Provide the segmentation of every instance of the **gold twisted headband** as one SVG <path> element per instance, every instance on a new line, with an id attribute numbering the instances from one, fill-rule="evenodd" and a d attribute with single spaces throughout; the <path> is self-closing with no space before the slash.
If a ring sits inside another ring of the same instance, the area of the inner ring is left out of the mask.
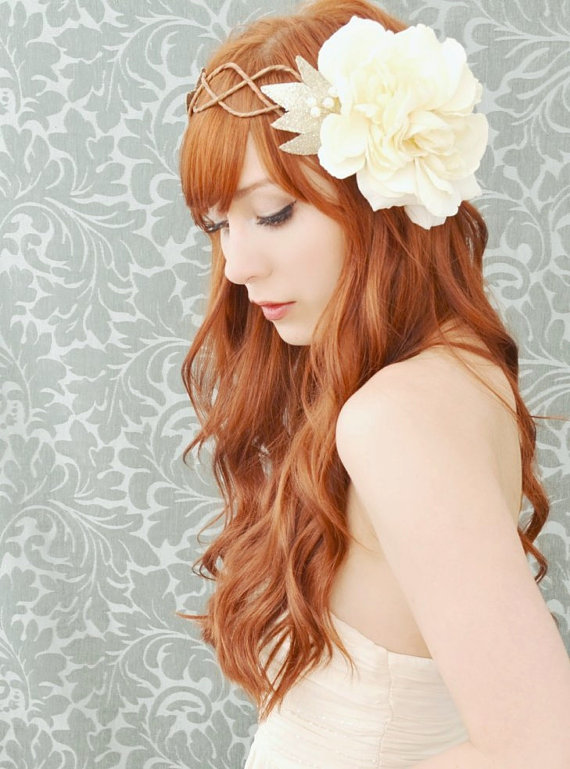
<path id="1" fill-rule="evenodd" d="M 231 114 L 240 117 L 251 117 L 283 109 L 265 96 L 255 82 L 259 78 L 270 72 L 279 71 L 286 72 L 294 76 L 297 80 L 301 80 L 298 72 L 288 66 L 279 64 L 267 66 L 251 76 L 247 75 L 237 64 L 230 62 L 221 65 L 206 76 L 206 69 L 202 67 L 195 89 L 186 95 L 186 103 L 188 118 L 194 113 L 200 112 L 217 104 Z M 240 112 L 230 107 L 224 100 L 247 85 L 265 106 L 249 112 Z M 209 82 L 220 72 L 225 69 L 232 69 L 243 79 L 222 94 L 216 94 Z M 210 96 L 210 100 L 196 107 L 196 101 L 204 90 Z"/>

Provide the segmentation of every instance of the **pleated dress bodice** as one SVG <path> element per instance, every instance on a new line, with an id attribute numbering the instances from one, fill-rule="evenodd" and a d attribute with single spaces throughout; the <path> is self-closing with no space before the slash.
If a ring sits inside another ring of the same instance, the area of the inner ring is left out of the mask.
<path id="1" fill-rule="evenodd" d="M 338 633 L 356 666 L 352 672 L 347 660 L 335 646 L 331 661 L 322 664 L 296 682 L 286 695 L 280 707 L 273 709 L 267 718 L 259 723 L 244 769 L 375 769 L 404 769 L 469 739 L 461 717 L 432 658 L 415 656 L 392 652 L 374 642 L 333 614 L 332 618 Z M 273 664 L 278 665 L 285 652 L 281 648 Z"/>

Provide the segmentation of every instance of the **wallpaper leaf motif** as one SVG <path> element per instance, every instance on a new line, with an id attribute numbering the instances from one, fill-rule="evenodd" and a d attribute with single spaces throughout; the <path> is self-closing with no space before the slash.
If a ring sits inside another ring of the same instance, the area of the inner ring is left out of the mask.
<path id="1" fill-rule="evenodd" d="M 207 464 L 208 450 L 182 464 L 181 453 L 198 428 L 180 377 L 180 365 L 204 313 L 210 259 L 206 237 L 192 226 L 178 180 L 178 151 L 186 120 L 185 99 L 210 51 L 236 26 L 263 15 L 294 9 L 294 0 L 149 0 L 143 4 L 115 0 L 0 0 L 0 769 L 139 769 L 144 766 L 193 769 L 241 769 L 255 730 L 255 710 L 243 692 L 223 678 L 211 649 L 201 641 L 197 626 L 174 613 L 202 611 L 212 586 L 192 574 L 191 565 L 217 528 L 198 534 L 222 505 Z M 567 162 L 570 5 L 556 1 L 515 0 L 502 4 L 489 0 L 386 0 L 384 8 L 409 22 L 433 25 L 439 37 L 454 36 L 467 46 L 470 64 L 485 88 L 481 107 L 490 122 L 490 141 L 479 176 L 485 194 L 476 201 L 489 224 L 490 240 L 484 263 L 490 299 L 499 308 L 520 348 L 522 392 L 533 414 L 570 414 L 570 272 L 569 239 L 570 167 Z M 537 420 L 540 469 L 552 502 L 552 518 L 538 539 L 551 564 L 541 589 L 570 649 L 569 563 L 570 423 Z"/>

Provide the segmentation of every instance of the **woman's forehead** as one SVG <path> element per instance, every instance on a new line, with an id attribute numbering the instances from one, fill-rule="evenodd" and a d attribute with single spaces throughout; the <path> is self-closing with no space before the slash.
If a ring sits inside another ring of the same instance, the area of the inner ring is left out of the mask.
<path id="1" fill-rule="evenodd" d="M 277 182 L 271 178 L 268 171 L 262 161 L 251 134 L 248 134 L 243 162 L 237 184 L 237 187 L 232 197 L 231 202 L 240 201 L 257 192 L 284 191 Z M 223 204 L 219 201 L 211 207 L 209 212 L 222 213 Z"/>
<path id="2" fill-rule="evenodd" d="M 244 157 L 233 199 L 238 200 L 243 197 L 260 188 L 273 186 L 274 187 L 280 189 L 279 184 L 274 180 L 262 160 L 251 133 L 249 133 L 246 141 Z"/>

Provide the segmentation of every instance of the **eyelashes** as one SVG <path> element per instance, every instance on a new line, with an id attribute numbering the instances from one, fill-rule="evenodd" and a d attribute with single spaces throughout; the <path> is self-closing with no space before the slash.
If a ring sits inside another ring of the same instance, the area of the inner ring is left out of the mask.
<path id="1" fill-rule="evenodd" d="M 257 217 L 257 225 L 264 226 L 276 227 L 288 221 L 293 216 L 293 210 L 296 200 L 275 213 L 265 217 Z M 224 220 L 217 223 L 204 222 L 204 231 L 209 234 L 213 234 L 228 226 L 227 220 Z"/>
<path id="2" fill-rule="evenodd" d="M 293 202 L 276 213 L 266 217 L 258 217 L 258 224 L 265 226 L 277 226 L 285 222 L 291 218 L 295 203 Z"/>

